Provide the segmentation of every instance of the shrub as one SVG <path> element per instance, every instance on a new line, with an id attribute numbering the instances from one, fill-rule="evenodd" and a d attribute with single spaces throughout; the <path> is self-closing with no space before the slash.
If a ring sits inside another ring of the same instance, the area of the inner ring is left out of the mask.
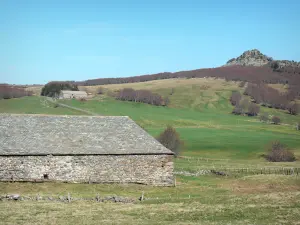
<path id="1" fill-rule="evenodd" d="M 248 106 L 248 116 L 257 116 L 257 115 L 260 111 L 260 107 L 256 104 L 254 103 L 250 103 Z"/>
<path id="2" fill-rule="evenodd" d="M 287 107 L 288 110 L 291 115 L 297 115 L 299 111 L 299 105 L 295 103 L 290 103 Z"/>
<path id="3" fill-rule="evenodd" d="M 273 116 L 271 120 L 273 123 L 277 125 L 278 124 L 280 124 L 281 120 L 278 116 Z"/>
<path id="4" fill-rule="evenodd" d="M 54 97 L 59 95 L 62 89 L 63 90 L 68 90 L 77 91 L 79 90 L 77 85 L 72 83 L 64 82 L 49 82 L 42 88 L 41 95 L 43 96 Z"/>
<path id="5" fill-rule="evenodd" d="M 241 81 L 239 84 L 239 87 L 243 88 L 244 87 L 245 87 L 246 82 L 245 81 Z"/>
<path id="6" fill-rule="evenodd" d="M 97 94 L 100 95 L 104 94 L 104 89 L 101 87 L 100 86 L 97 90 Z"/>
<path id="7" fill-rule="evenodd" d="M 173 89 L 172 87 L 170 94 L 171 95 L 173 95 L 175 91 L 174 87 Z"/>
<path id="8" fill-rule="evenodd" d="M 273 141 L 269 146 L 267 150 L 267 153 L 265 157 L 268 161 L 275 162 L 291 162 L 296 160 L 294 153 L 288 150 L 285 145 L 284 145 L 278 141 Z"/>
<path id="9" fill-rule="evenodd" d="M 248 99 L 242 99 L 239 104 L 239 105 L 243 112 L 244 113 L 248 111 L 249 104 L 250 104 Z"/>
<path id="10" fill-rule="evenodd" d="M 164 100 L 164 105 L 167 106 L 169 105 L 170 101 L 171 100 L 167 97 L 165 97 Z"/>
<path id="11" fill-rule="evenodd" d="M 260 115 L 260 121 L 264 122 L 268 122 L 269 118 L 268 113 L 262 113 L 264 114 Z"/>
<path id="12" fill-rule="evenodd" d="M 178 132 L 172 127 L 170 126 L 168 126 L 157 138 L 158 141 L 167 148 L 174 152 L 176 158 L 179 155 L 183 147 L 183 142 L 180 138 L 180 136 Z"/>
<path id="13" fill-rule="evenodd" d="M 242 98 L 242 95 L 238 92 L 233 92 L 230 98 L 230 101 L 233 106 L 234 106 L 238 105 Z"/>
<path id="14" fill-rule="evenodd" d="M 232 114 L 239 115 L 243 114 L 243 109 L 239 106 L 235 106 L 235 107 L 232 112 Z"/>
<path id="15" fill-rule="evenodd" d="M 278 68 L 279 70 L 279 66 L 280 67 L 278 62 L 274 61 L 272 62 L 271 62 L 270 66 L 275 72 Z"/>

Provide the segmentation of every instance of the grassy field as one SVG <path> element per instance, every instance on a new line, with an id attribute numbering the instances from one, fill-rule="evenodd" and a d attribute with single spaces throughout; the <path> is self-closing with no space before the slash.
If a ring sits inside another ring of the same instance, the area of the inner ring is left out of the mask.
<path id="1" fill-rule="evenodd" d="M 149 200 L 133 204 L 101 203 L 81 201 L 69 203 L 47 202 L 0 202 L 0 216 L 2 224 L 189 224 L 300 224 L 300 176 L 292 175 L 269 174 L 265 175 L 248 173 L 236 175 L 228 172 L 229 176 L 204 175 L 200 176 L 176 175 L 177 187 L 152 187 L 139 185 L 77 184 L 51 183 L 0 183 L 0 195 L 11 193 L 19 193 L 23 195 L 33 195 L 49 196 L 66 195 L 69 191 L 72 196 L 80 196 L 95 197 L 98 192 L 101 196 L 116 195 L 131 197 L 137 199 L 143 191 Z M 292 116 L 283 111 L 264 108 L 262 110 L 281 117 L 283 125 L 263 124 L 256 118 L 231 115 L 232 106 L 227 101 L 233 89 L 242 91 L 238 83 L 209 78 L 207 79 L 173 79 L 121 85 L 103 85 L 106 94 L 125 87 L 131 87 L 135 89 L 148 89 L 170 98 L 171 102 L 170 107 L 158 107 L 140 103 L 122 102 L 105 95 L 98 95 L 91 100 L 83 102 L 75 100 L 61 101 L 66 104 L 93 112 L 102 115 L 124 115 L 129 116 L 140 125 L 144 127 L 151 135 L 156 136 L 168 125 L 175 126 L 185 143 L 183 156 L 192 158 L 175 158 L 175 171 L 196 172 L 200 170 L 214 169 L 222 171 L 231 171 L 225 169 L 234 169 L 245 168 L 250 171 L 263 168 L 300 167 L 299 161 L 300 155 L 300 132 L 295 130 L 294 126 L 296 121 L 300 121 L 300 116 Z M 61 107 L 57 107 L 37 96 L 18 99 L 0 100 L 0 112 L 19 113 L 64 114 L 72 115 L 80 113 Z M 261 156 L 264 152 L 267 144 L 273 140 L 280 140 L 296 153 L 298 161 L 289 163 L 274 163 L 266 162 Z M 96 93 L 98 86 L 87 87 L 88 92 Z M 34 92 L 39 93 L 36 86 Z"/>
<path id="2" fill-rule="evenodd" d="M 239 178 L 223 178 L 212 176 L 193 177 L 177 176 L 177 188 L 165 187 L 153 187 L 137 185 L 63 184 L 46 183 L 44 184 L 0 183 L 1 193 L 21 193 L 34 196 L 38 193 L 42 196 L 50 196 L 65 195 L 70 192 L 73 197 L 80 196 L 95 197 L 98 193 L 102 196 L 114 195 L 131 197 L 137 199 L 144 190 L 147 200 L 133 204 L 111 203 L 97 203 L 93 201 L 77 201 L 69 203 L 64 203 L 45 201 L 4 202 L 0 203 L 0 216 L 2 224 L 299 224 L 300 190 L 300 179 L 294 176 L 266 175 L 258 175 Z"/>
<path id="3" fill-rule="evenodd" d="M 26 97 L 13 99 L 5 100 L 0 100 L 0 113 L 15 113 L 36 114 L 48 114 L 69 115 L 76 115 L 83 114 L 76 111 L 65 108 L 59 107 L 55 108 L 53 103 L 46 101 L 46 99 L 41 97 L 33 96 L 31 97 Z"/>

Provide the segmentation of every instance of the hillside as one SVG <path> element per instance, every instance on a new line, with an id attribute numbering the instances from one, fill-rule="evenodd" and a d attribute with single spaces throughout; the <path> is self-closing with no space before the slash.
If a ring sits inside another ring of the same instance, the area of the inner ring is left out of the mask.
<path id="1" fill-rule="evenodd" d="M 255 117 L 248 117 L 231 115 L 232 107 L 229 101 L 232 91 L 238 91 L 243 92 L 243 88 L 240 87 L 240 82 L 228 81 L 223 79 L 205 78 L 195 78 L 193 79 L 175 79 L 159 80 L 136 83 L 118 84 L 95 86 L 83 86 L 79 87 L 95 94 L 94 98 L 88 101 L 68 100 L 62 100 L 60 101 L 71 106 L 87 110 L 93 113 L 103 115 L 124 115 L 129 116 L 139 124 L 147 129 L 151 134 L 156 135 L 165 127 L 169 124 L 177 128 L 186 141 L 186 154 L 220 158 L 225 156 L 229 158 L 249 159 L 249 157 L 256 161 L 259 159 L 258 154 L 264 151 L 264 146 L 269 140 L 279 139 L 284 141 L 289 145 L 295 149 L 297 140 L 300 139 L 300 133 L 294 130 L 294 126 L 297 121 L 300 120 L 300 116 L 292 116 L 281 110 L 261 107 L 261 113 L 266 112 L 271 115 L 278 115 L 282 120 L 282 125 L 276 126 L 269 124 L 263 124 Z M 5 100 L 0 101 L 1 107 L 0 112 L 7 112 L 18 113 L 22 112 L 31 113 L 72 114 L 69 110 L 62 107 L 55 108 L 44 104 L 38 97 L 26 97 L 28 98 Z M 140 103 L 117 101 L 109 95 L 122 88 L 129 88 L 150 90 L 170 99 L 170 103 L 168 107 L 156 106 Z M 100 86 L 104 89 L 104 94 L 100 95 L 96 95 L 97 90 Z M 241 142 L 237 141 L 236 137 L 240 137 Z M 216 142 L 216 137 L 218 141 L 218 145 Z"/>
<path id="2" fill-rule="evenodd" d="M 300 119 L 300 115 L 292 116 L 281 110 L 262 107 L 261 111 L 281 117 L 282 121 L 280 125 L 259 122 L 258 117 L 236 116 L 231 113 L 233 107 L 228 100 L 232 91 L 244 92 L 240 82 L 211 78 L 175 79 L 155 80 L 146 82 L 79 87 L 95 94 L 94 98 L 85 101 L 75 100 L 59 100 L 59 102 L 100 115 L 127 115 L 155 137 L 168 125 L 174 126 L 185 144 L 181 157 L 175 159 L 176 187 L 168 187 L 160 188 L 143 185 L 93 184 L 74 184 L 46 182 L 42 183 L 10 182 L 0 183 L 0 196 L 4 196 L 8 193 L 17 193 L 23 196 L 33 196 L 33 200 L 14 202 L 4 200 L 0 205 L 0 215 L 7 224 L 17 224 L 21 221 L 28 221 L 27 224 L 42 224 L 50 217 L 55 218 L 55 223 L 66 224 L 86 223 L 95 225 L 99 221 L 110 221 L 112 217 L 120 224 L 153 224 L 154 220 L 162 224 L 173 224 L 179 221 L 183 224 L 225 224 L 246 224 L 252 221 L 257 224 L 275 224 L 283 217 L 288 225 L 298 220 L 299 214 L 300 185 L 298 177 L 300 153 L 299 143 L 300 133 L 294 126 Z M 83 113 L 50 102 L 41 96 L 29 96 L 20 98 L 0 100 L 0 113 L 34 113 L 70 115 Z M 170 98 L 169 107 L 115 100 L 111 94 L 123 88 L 146 89 Z M 272 140 L 279 140 L 295 152 L 298 160 L 294 162 L 268 162 L 262 156 L 266 150 L 266 145 Z M 138 201 L 132 204 L 95 202 L 96 195 L 103 197 L 112 196 L 126 196 Z M 46 200 L 69 195 L 73 198 L 71 203 Z M 225 172 L 228 176 L 220 176 L 208 173 L 212 170 Z M 276 84 L 274 88 L 284 91 L 285 85 Z M 297 171 L 297 175 L 285 175 L 285 171 Z M 98 95 L 97 90 L 100 86 L 105 94 Z M 143 192 L 146 199 L 142 202 L 138 200 Z M 80 212 L 78 217 L 68 216 L 75 212 Z M 37 193 L 42 200 L 37 201 Z M 88 200 L 73 200 L 83 198 Z M 39 90 L 35 87 L 37 95 Z"/>
<path id="3" fill-rule="evenodd" d="M 167 72 L 121 78 L 107 78 L 91 79 L 79 82 L 76 84 L 87 86 L 96 85 L 117 84 L 128 83 L 143 82 L 155 80 L 178 78 L 201 78 L 210 77 L 221 78 L 233 81 L 246 81 L 255 83 L 284 84 L 289 84 L 289 89 L 300 93 L 300 62 L 285 60 L 275 60 L 271 57 L 266 56 L 257 49 L 246 51 L 236 58 L 231 59 L 223 66 L 215 68 L 203 69 L 199 69 L 187 71 L 172 72 Z"/>

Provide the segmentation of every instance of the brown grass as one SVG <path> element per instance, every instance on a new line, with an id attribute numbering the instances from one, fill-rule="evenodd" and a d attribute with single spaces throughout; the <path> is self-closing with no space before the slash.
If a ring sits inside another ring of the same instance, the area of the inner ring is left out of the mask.
<path id="1" fill-rule="evenodd" d="M 187 86 L 201 88 L 204 90 L 210 89 L 208 90 L 231 90 L 233 87 L 238 88 L 238 82 L 229 81 L 229 83 L 223 79 L 205 78 L 198 78 L 188 79 L 183 78 L 179 79 L 174 79 L 158 80 L 143 82 L 135 83 L 115 84 L 105 85 L 85 86 L 89 92 L 96 93 L 98 88 L 102 87 L 105 89 L 113 91 L 118 90 L 124 88 L 131 88 L 139 90 L 140 89 L 152 90 L 165 89 L 169 89 L 178 87 Z"/>

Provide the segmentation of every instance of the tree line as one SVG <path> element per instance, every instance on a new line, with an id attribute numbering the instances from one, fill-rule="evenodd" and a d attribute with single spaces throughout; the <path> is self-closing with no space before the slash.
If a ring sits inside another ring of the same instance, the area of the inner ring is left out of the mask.
<path id="1" fill-rule="evenodd" d="M 275 70 L 268 65 L 260 67 L 240 66 L 231 66 L 214 68 L 206 69 L 200 69 L 188 71 L 182 71 L 173 73 L 167 72 L 160 73 L 147 75 L 136 76 L 121 78 L 108 78 L 92 79 L 79 82 L 75 82 L 79 85 L 90 86 L 95 85 L 118 84 L 127 83 L 144 82 L 154 80 L 177 78 L 201 78 L 208 77 L 221 78 L 232 81 L 245 81 L 253 83 L 266 83 L 264 84 L 273 83 L 288 84 L 295 92 L 299 97 L 300 93 L 300 68 L 280 68 L 280 70 Z"/>
<path id="2" fill-rule="evenodd" d="M 251 103 L 248 99 L 241 97 L 243 96 L 239 93 L 241 92 L 233 92 L 230 98 L 230 101 L 233 106 L 235 106 L 232 112 L 233 114 L 238 115 L 244 115 L 253 116 L 257 116 L 260 111 L 260 107 L 256 104 L 252 102 Z"/>
<path id="3" fill-rule="evenodd" d="M 255 103 L 260 104 L 266 107 L 280 109 L 284 110 L 288 110 L 290 114 L 295 115 L 299 112 L 299 107 L 297 103 L 293 102 L 297 95 L 293 90 L 289 90 L 289 91 L 285 93 L 281 93 L 277 90 L 264 84 L 255 84 L 249 83 L 246 88 L 243 95 L 247 95 L 251 97 Z M 235 99 L 237 97 L 235 96 L 231 96 Z"/>
<path id="4" fill-rule="evenodd" d="M 61 91 L 62 90 L 66 90 L 79 91 L 77 84 L 76 84 L 73 82 L 59 82 L 53 81 L 48 83 L 42 88 L 41 95 L 43 96 L 54 97 L 59 95 Z"/>
<path id="5" fill-rule="evenodd" d="M 160 106 L 164 106 L 168 105 L 169 101 L 168 97 L 164 98 L 160 95 L 152 92 L 148 90 L 135 90 L 131 88 L 125 88 L 123 89 L 122 89 L 117 93 L 115 98 L 118 100 L 127 101 L 140 102 L 153 105 Z"/>
<path id="6" fill-rule="evenodd" d="M 18 98 L 26 96 L 31 96 L 33 93 L 30 91 L 28 91 L 23 88 L 13 85 L 4 84 L 0 84 L 0 99 L 5 99 Z"/>

